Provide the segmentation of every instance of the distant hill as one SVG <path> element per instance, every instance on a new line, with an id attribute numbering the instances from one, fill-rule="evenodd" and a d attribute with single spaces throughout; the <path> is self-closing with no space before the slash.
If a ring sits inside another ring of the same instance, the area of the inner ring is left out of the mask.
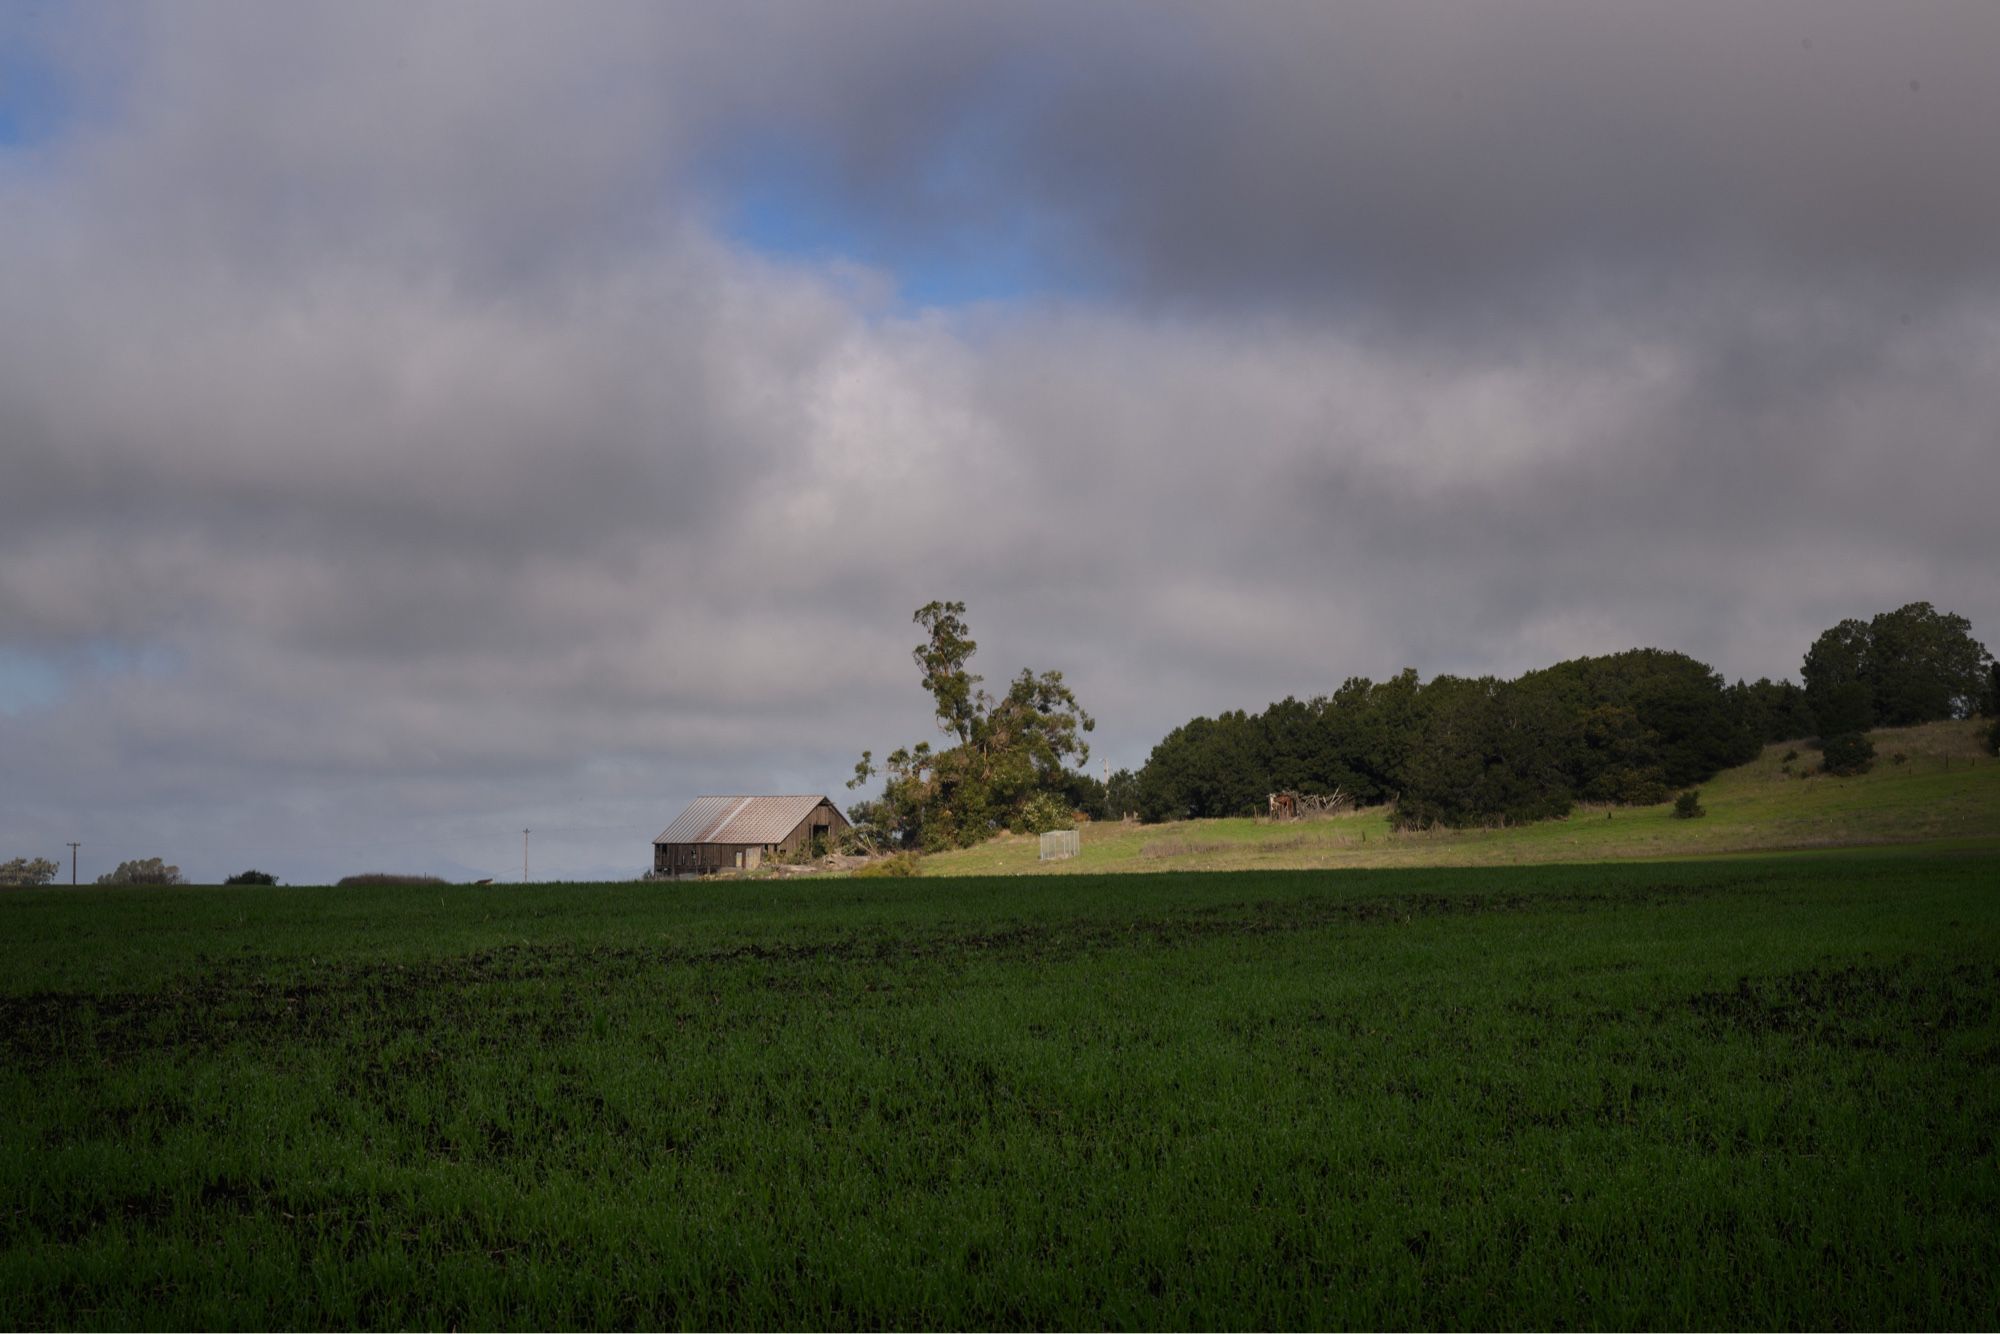
<path id="1" fill-rule="evenodd" d="M 1321 820 L 1274 824 L 1252 819 L 1199 820 L 1155 825 L 1091 824 L 1084 827 L 1081 856 L 1063 862 L 1038 863 L 1036 838 L 1006 835 L 978 847 L 925 858 L 925 875 L 1130 872 L 1249 869 L 1485 865 L 1581 862 L 1897 845 L 1960 846 L 2000 850 L 2000 760 L 1984 751 L 1985 723 L 1967 720 L 1872 731 L 1877 756 L 1872 772 L 1850 778 L 1817 774 L 1820 756 L 1803 741 L 1769 745 L 1754 761 L 1724 772 L 1700 789 L 1705 818 L 1675 819 L 1671 802 L 1642 807 L 1581 806 L 1568 818 L 1508 828 L 1395 833 L 1381 807 Z"/>

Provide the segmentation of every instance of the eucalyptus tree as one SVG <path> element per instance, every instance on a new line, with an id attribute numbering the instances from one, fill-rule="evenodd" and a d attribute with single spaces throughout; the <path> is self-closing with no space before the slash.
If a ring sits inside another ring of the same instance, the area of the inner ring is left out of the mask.
<path id="1" fill-rule="evenodd" d="M 906 844 L 934 848 L 975 845 L 1001 828 L 1035 828 L 1067 817 L 1065 797 L 1089 753 L 1084 736 L 1096 726 L 1058 670 L 1021 670 L 998 697 L 989 693 L 969 665 L 978 647 L 964 618 L 964 602 L 933 601 L 915 611 L 912 622 L 924 628 L 926 638 L 911 651 L 923 688 L 932 698 L 937 727 L 950 743 L 940 750 L 926 741 L 892 750 L 878 769 L 871 750 L 864 752 L 847 787 L 860 790 L 879 775 L 885 784 L 879 797 L 857 803 L 850 813 L 856 821 Z"/>

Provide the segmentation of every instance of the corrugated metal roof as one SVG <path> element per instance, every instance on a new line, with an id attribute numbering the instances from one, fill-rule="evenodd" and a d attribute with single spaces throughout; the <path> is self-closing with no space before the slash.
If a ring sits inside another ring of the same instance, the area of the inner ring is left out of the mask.
<path id="1" fill-rule="evenodd" d="M 825 798 L 818 794 L 779 796 L 704 796 L 696 799 L 654 842 L 658 844 L 771 844 L 783 841 Z"/>
<path id="2" fill-rule="evenodd" d="M 704 796 L 698 798 L 656 839 L 655 843 L 694 843 L 703 841 L 704 834 L 747 798 L 720 796 Z"/>

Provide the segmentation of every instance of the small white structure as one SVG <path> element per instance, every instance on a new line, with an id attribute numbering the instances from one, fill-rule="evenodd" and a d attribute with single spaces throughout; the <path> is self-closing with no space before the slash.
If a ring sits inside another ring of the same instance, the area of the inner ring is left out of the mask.
<path id="1" fill-rule="evenodd" d="M 1066 859 L 1078 855 L 1080 848 L 1080 832 L 1074 829 L 1043 832 L 1039 837 L 1039 861 L 1046 861 Z"/>

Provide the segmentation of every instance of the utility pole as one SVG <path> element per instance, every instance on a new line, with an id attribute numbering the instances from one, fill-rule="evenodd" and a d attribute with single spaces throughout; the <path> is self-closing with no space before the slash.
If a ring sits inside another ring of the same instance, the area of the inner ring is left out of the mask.
<path id="1" fill-rule="evenodd" d="M 522 879 L 524 884 L 528 882 L 529 872 L 529 829 L 523 828 L 523 872 Z"/>
<path id="2" fill-rule="evenodd" d="M 66 845 L 72 849 L 72 886 L 75 887 L 77 883 L 77 850 L 81 845 L 77 842 L 70 842 Z"/>

